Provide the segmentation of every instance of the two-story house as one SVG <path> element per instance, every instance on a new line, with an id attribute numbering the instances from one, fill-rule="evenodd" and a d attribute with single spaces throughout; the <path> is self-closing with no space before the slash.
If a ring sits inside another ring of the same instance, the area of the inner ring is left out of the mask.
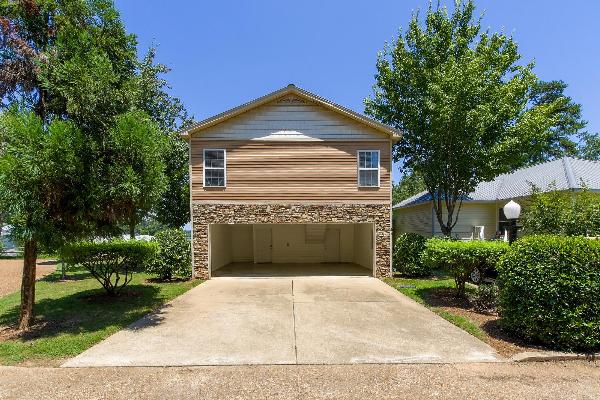
<path id="1" fill-rule="evenodd" d="M 391 145 L 401 134 L 396 130 L 290 84 L 284 88 L 198 123 L 182 134 L 189 140 L 193 260 L 194 276 L 206 279 L 224 272 L 242 274 L 258 265 L 270 265 L 274 275 L 293 264 L 296 271 L 305 267 L 308 275 L 317 265 L 321 273 L 329 268 L 337 274 L 347 265 L 349 271 L 363 270 L 368 275 L 383 277 L 391 275 Z"/>

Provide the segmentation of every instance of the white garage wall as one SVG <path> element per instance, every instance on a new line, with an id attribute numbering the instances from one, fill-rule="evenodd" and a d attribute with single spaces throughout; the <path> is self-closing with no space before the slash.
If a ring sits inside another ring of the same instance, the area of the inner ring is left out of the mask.
<path id="1" fill-rule="evenodd" d="M 269 228 L 272 232 L 272 263 L 320 263 L 326 261 L 326 250 L 325 239 L 320 243 L 306 243 L 306 225 L 300 224 L 210 224 L 210 263 L 213 271 L 233 262 L 254 262 L 254 228 L 258 227 Z M 326 237 L 328 231 L 339 231 L 339 262 L 355 262 L 372 269 L 372 257 L 373 253 L 370 245 L 372 224 L 361 224 L 360 230 L 357 224 L 320 224 L 326 228 Z"/>
<path id="2" fill-rule="evenodd" d="M 354 262 L 354 252 L 355 248 L 354 243 L 354 224 L 338 224 L 334 225 L 330 225 L 340 229 L 340 262 Z"/>
<path id="3" fill-rule="evenodd" d="M 219 224 L 209 224 L 210 246 L 210 266 L 212 271 L 216 270 L 232 262 L 233 259 L 232 254 L 232 236 L 230 226 Z"/>
<path id="4" fill-rule="evenodd" d="M 254 262 L 253 247 L 253 227 L 249 224 L 237 224 L 235 225 L 231 225 L 232 251 L 232 262 Z"/>
<path id="5" fill-rule="evenodd" d="M 323 243 L 306 243 L 305 237 L 306 225 L 280 224 L 282 225 L 272 225 L 273 250 L 272 257 L 273 263 L 315 263 L 322 262 L 324 258 L 324 247 Z"/>
<path id="6" fill-rule="evenodd" d="M 354 225 L 355 251 L 355 255 L 354 262 L 367 268 L 372 269 L 373 267 L 373 224 L 362 223 Z"/>

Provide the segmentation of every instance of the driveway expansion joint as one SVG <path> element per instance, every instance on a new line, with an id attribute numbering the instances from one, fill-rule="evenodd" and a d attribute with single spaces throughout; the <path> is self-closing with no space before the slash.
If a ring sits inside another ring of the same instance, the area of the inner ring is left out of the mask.
<path id="1" fill-rule="evenodd" d="M 335 277 L 287 278 L 275 279 L 230 279 L 209 280 L 170 302 L 159 311 L 159 320 L 151 313 L 63 364 L 70 367 L 123 366 L 266 365 L 314 365 L 497 362 L 501 360 L 491 347 L 457 327 L 375 278 Z"/>

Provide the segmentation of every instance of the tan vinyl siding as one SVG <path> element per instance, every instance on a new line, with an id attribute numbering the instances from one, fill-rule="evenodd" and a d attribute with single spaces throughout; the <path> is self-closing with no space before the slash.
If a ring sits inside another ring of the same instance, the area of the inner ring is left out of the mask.
<path id="1" fill-rule="evenodd" d="M 192 137 L 191 145 L 192 200 L 284 200 L 357 201 L 389 203 L 390 195 L 390 148 L 391 144 L 389 140 L 353 141 L 269 141 L 205 140 L 198 137 Z M 226 150 L 227 166 L 226 164 L 227 188 L 203 188 L 203 152 L 205 148 Z M 359 188 L 357 182 L 357 150 L 380 150 L 380 188 Z"/>
<path id="2" fill-rule="evenodd" d="M 395 209 L 394 212 L 395 235 L 403 233 L 416 233 L 428 237 L 432 236 L 432 213 L 431 204 L 427 203 L 410 207 L 408 208 Z"/>

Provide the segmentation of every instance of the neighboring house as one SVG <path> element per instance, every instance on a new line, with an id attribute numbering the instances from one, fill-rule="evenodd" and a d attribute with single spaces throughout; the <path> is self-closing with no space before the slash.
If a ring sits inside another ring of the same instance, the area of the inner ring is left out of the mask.
<path id="1" fill-rule="evenodd" d="M 512 173 L 501 175 L 492 181 L 480 183 L 464 200 L 458 217 L 458 221 L 451 234 L 459 238 L 478 238 L 483 230 L 482 236 L 488 239 L 493 238 L 498 231 L 503 232 L 507 224 L 502 208 L 511 198 L 518 202 L 526 201 L 532 190 L 532 185 L 543 191 L 555 190 L 564 191 L 580 191 L 584 186 L 593 191 L 600 191 L 600 162 L 565 157 L 560 159 L 517 170 Z M 431 196 L 426 192 L 422 192 L 402 201 L 394 206 L 395 233 L 414 232 L 428 237 L 442 235 L 433 207 Z"/>
<path id="2" fill-rule="evenodd" d="M 209 279 L 213 272 L 232 263 L 354 263 L 369 269 L 374 276 L 390 276 L 391 270 L 391 144 L 400 137 L 396 130 L 290 84 L 284 88 L 196 124 L 183 133 L 190 144 L 190 170 L 193 258 L 194 276 Z"/>

